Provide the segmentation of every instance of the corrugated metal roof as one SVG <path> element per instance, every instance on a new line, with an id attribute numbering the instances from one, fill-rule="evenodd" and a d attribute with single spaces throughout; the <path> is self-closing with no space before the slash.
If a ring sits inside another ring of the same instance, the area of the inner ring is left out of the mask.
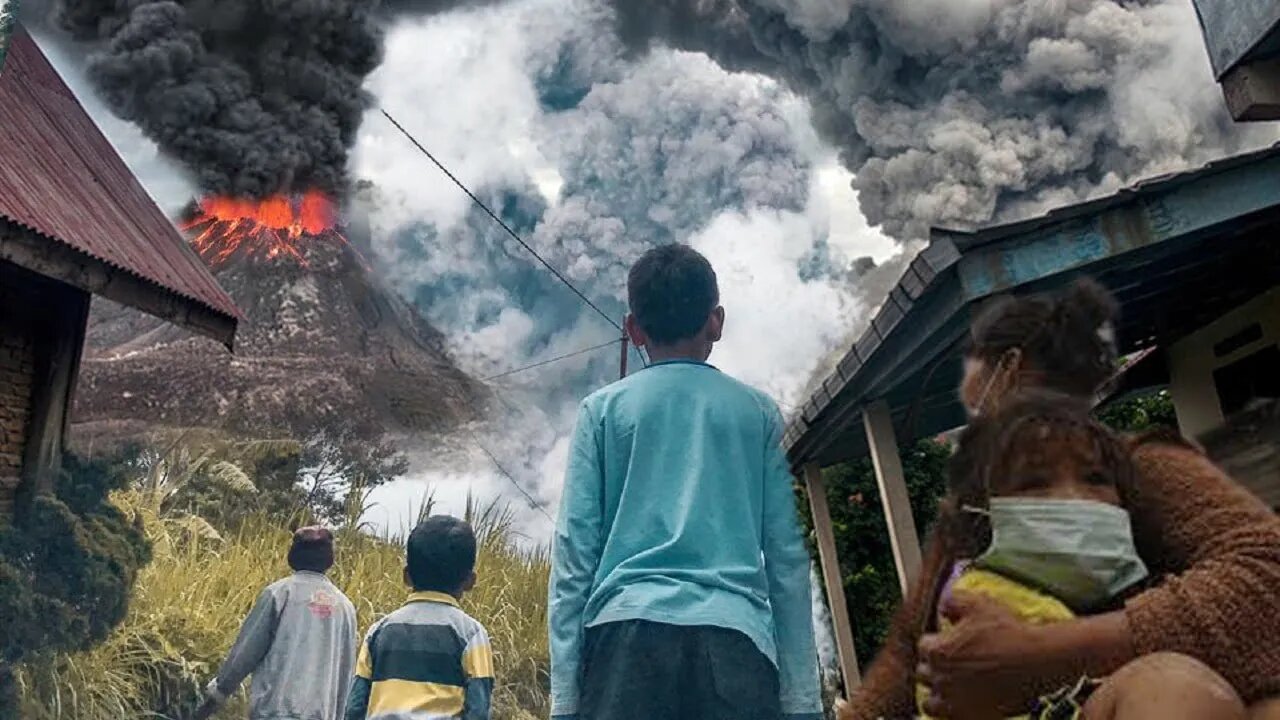
<path id="1" fill-rule="evenodd" d="M 26 31 L 20 27 L 14 31 L 4 71 L 0 76 L 0 218 L 69 246 L 116 269 L 122 270 L 223 316 L 238 319 L 241 313 L 188 243 L 143 188 Z"/>

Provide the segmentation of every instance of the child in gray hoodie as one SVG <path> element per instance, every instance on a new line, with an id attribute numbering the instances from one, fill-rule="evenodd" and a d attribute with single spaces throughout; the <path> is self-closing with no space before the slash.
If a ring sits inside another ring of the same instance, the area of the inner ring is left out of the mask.
<path id="1" fill-rule="evenodd" d="M 345 707 L 356 656 L 357 626 L 353 604 L 324 574 L 334 563 L 333 535 L 322 527 L 305 527 L 295 532 L 287 560 L 295 573 L 268 586 L 258 597 L 217 677 L 207 686 L 207 698 L 194 716 L 199 720 L 207 719 L 234 693 L 246 677 L 252 674 L 250 720 L 339 720 Z"/>

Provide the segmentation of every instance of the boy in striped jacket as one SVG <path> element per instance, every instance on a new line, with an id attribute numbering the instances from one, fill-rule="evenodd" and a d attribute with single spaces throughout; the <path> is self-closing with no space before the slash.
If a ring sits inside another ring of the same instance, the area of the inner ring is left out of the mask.
<path id="1" fill-rule="evenodd" d="M 476 538 L 469 523 L 447 516 L 433 516 L 415 527 L 408 540 L 405 579 L 414 591 L 403 606 L 371 626 L 359 650 L 355 674 L 345 716 L 346 720 L 434 720 L 439 719 L 488 720 L 494 679 L 493 657 L 488 636 L 483 626 L 461 609 L 457 601 L 475 585 Z"/>

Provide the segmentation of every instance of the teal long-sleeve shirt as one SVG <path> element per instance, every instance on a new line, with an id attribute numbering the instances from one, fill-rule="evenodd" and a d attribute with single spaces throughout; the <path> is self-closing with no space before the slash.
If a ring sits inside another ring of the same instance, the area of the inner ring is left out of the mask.
<path id="1" fill-rule="evenodd" d="M 813 630 L 808 556 L 799 527 L 792 478 L 781 445 L 783 421 L 771 399 L 704 363 L 679 361 L 655 364 L 593 394 L 582 403 L 572 441 L 554 544 L 549 600 L 552 716 L 576 715 L 585 629 L 610 622 L 639 620 L 689 626 L 708 625 L 742 631 L 778 667 L 783 714 L 817 717 L 821 710 L 816 649 Z"/>

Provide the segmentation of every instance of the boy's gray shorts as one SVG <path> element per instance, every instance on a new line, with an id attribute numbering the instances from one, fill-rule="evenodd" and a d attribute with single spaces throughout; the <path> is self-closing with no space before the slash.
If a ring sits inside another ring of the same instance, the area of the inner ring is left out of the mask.
<path id="1" fill-rule="evenodd" d="M 609 623 L 588 629 L 584 649 L 580 720 L 777 720 L 781 717 L 778 672 L 772 663 L 745 634 L 728 629 L 704 626 L 690 627 L 640 621 Z"/>

